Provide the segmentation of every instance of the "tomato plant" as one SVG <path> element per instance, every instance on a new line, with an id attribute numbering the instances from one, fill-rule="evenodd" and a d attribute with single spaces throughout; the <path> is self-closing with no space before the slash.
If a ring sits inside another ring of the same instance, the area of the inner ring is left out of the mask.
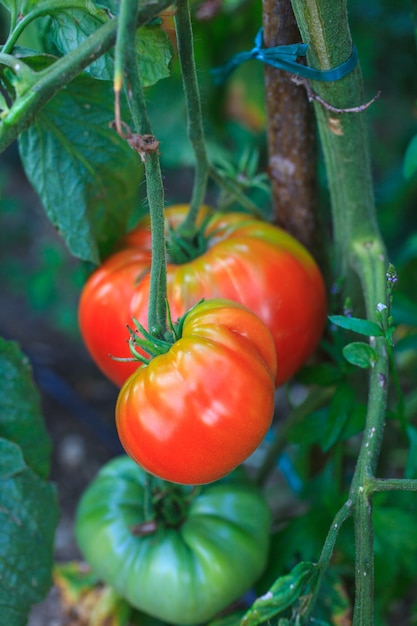
<path id="1" fill-rule="evenodd" d="M 246 459 L 259 445 L 270 426 L 274 408 L 274 381 L 276 362 L 273 340 L 266 326 L 250 311 L 231 301 L 213 300 L 198 304 L 185 316 L 180 337 L 165 354 L 158 355 L 146 365 L 138 368 L 121 388 L 116 407 L 116 421 L 119 437 L 126 451 L 140 465 L 148 471 L 162 478 L 178 483 L 198 484 L 213 481 L 225 475 Z"/>
<path id="2" fill-rule="evenodd" d="M 187 250 L 178 252 L 178 244 L 170 234 L 179 226 L 186 214 L 188 207 L 183 205 L 169 207 L 165 213 L 170 258 L 167 269 L 167 294 L 173 320 L 179 317 L 200 300 L 221 297 L 239 302 L 256 313 L 270 329 L 274 339 L 278 361 L 276 385 L 284 383 L 298 370 L 316 347 L 324 326 L 326 310 L 326 298 L 324 282 L 316 263 L 304 247 L 282 229 L 242 213 L 226 213 L 212 212 L 206 207 L 201 208 L 198 220 L 199 228 L 197 247 L 187 256 Z M 80 328 L 87 347 L 103 372 L 119 386 L 136 369 L 136 364 L 119 362 L 108 356 L 125 357 L 129 355 L 127 344 L 128 334 L 126 328 L 134 315 L 142 325 L 147 326 L 150 278 L 151 242 L 149 219 L 145 218 L 120 244 L 121 249 L 108 258 L 91 276 L 82 293 L 79 308 Z"/>
<path id="3" fill-rule="evenodd" d="M 73 255 L 98 267 L 81 297 L 80 318 L 84 337 L 99 366 L 121 388 L 116 423 L 130 456 L 104 469 L 82 500 L 77 519 L 77 534 L 82 551 L 94 570 L 81 587 L 72 575 L 85 567 L 70 568 L 65 598 L 71 596 L 80 622 L 142 625 L 164 618 L 180 625 L 216 619 L 210 626 L 261 626 L 265 624 L 415 623 L 417 607 L 409 591 L 417 583 L 415 503 L 417 480 L 416 308 L 413 304 L 417 248 L 410 208 L 415 205 L 417 160 L 410 55 L 415 55 L 409 12 L 396 8 L 390 17 L 380 0 L 349 2 L 349 14 L 357 14 L 356 32 L 349 29 L 346 0 L 267 0 L 263 3 L 173 0 L 0 0 L 0 152 L 17 142 L 24 170 L 54 227 Z M 2 342 L 0 396 L 0 528 L 0 621 L 17 626 L 32 622 L 28 607 L 41 599 L 50 584 L 57 510 L 56 490 L 46 482 L 50 452 L 27 359 L 11 342 Z M 14 315 L 21 310 L 21 287 L 50 296 L 33 299 L 49 310 L 47 299 L 54 294 L 35 260 L 44 246 L 35 220 L 24 215 L 31 237 L 12 236 L 15 208 L 8 207 L 0 234 L 16 255 L 29 251 L 30 277 L 18 278 L 14 261 L 1 268 L 6 281 L 15 283 L 16 306 L 1 308 L 6 337 L 17 332 L 36 368 L 34 378 L 48 395 L 74 413 L 115 454 L 116 432 L 104 437 L 101 421 L 48 371 L 54 365 L 39 339 L 38 326 Z M 266 492 L 274 514 L 268 567 L 256 582 L 268 549 L 269 515 L 252 497 L 256 489 L 232 469 L 257 447 L 270 423 L 275 386 L 290 380 L 288 395 L 277 393 L 277 417 L 264 444 L 250 459 L 253 483 Z M 328 266 L 331 289 L 330 323 L 319 361 L 289 380 L 314 350 L 323 328 L 326 304 L 323 281 L 311 255 L 276 225 L 280 224 L 316 255 L 325 231 L 332 235 L 320 255 Z M 58 444 L 58 463 L 73 480 L 88 476 L 89 453 Z M 246 612 L 229 605 L 251 585 L 259 596 Z M 383 146 L 394 134 L 401 151 L 408 142 L 401 182 L 401 163 Z M 153 357 L 142 366 L 113 359 L 129 357 L 128 342 L 132 351 Z M 386 50 L 370 44 L 371 22 L 378 22 Z M 396 116 L 394 74 L 407 93 Z M 100 397 L 100 411 L 106 397 L 82 375 L 82 390 Z M 19 187 L 9 168 L 15 157 L 12 153 L 0 185 Z M 127 225 L 136 224 L 144 196 L 149 215 L 126 236 Z M 376 123 L 372 146 L 367 143 L 366 118 Z M 385 243 L 378 229 L 374 198 L 388 238 Z M 63 374 L 65 345 L 58 345 L 57 364 Z M 188 204 L 163 210 L 175 197 Z M 66 428 L 56 430 L 54 405 L 51 418 L 53 437 Z M 71 586 L 82 597 L 83 611 L 71 593 Z M 136 317 L 141 335 L 128 332 Z M 269 216 L 275 225 L 264 223 L 251 215 Z M 47 268 L 57 265 L 55 256 L 47 254 Z M 397 280 L 404 299 L 392 294 Z M 379 89 L 391 95 L 377 102 Z M 211 197 L 216 210 L 202 206 Z M 371 165 L 370 146 L 379 159 Z M 322 145 L 316 154 L 315 130 Z M 227 608 L 226 622 L 216 618 Z M 226 83 L 218 90 L 212 78 Z"/>
<path id="4" fill-rule="evenodd" d="M 170 623 L 179 624 L 199 624 L 209 619 L 248 590 L 264 569 L 269 543 L 270 512 L 264 498 L 248 479 L 243 469 L 237 470 L 222 481 L 199 488 L 182 487 L 156 479 L 151 490 L 149 484 L 149 476 L 128 457 L 117 457 L 103 467 L 83 495 L 77 512 L 76 537 L 84 557 L 102 579 L 111 585 L 135 607 Z M 151 500 L 151 518 L 147 516 L 147 497 Z"/>

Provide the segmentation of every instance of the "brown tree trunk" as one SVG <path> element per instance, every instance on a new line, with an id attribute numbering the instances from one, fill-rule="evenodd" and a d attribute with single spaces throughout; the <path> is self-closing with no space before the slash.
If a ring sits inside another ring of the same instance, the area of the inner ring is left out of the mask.
<path id="1" fill-rule="evenodd" d="M 274 222 L 293 235 L 309 249 L 315 257 L 319 256 L 318 233 L 316 167 L 316 147 L 315 124 L 313 107 L 308 101 L 304 87 L 295 84 L 290 73 L 265 65 L 266 104 L 268 123 L 269 170 L 273 193 Z M 263 0 L 263 15 L 264 43 L 266 47 L 298 43 L 301 39 L 290 0 Z"/>

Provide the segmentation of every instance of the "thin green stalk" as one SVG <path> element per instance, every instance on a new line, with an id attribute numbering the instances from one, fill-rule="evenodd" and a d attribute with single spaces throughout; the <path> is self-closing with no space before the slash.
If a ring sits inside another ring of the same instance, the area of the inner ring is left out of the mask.
<path id="1" fill-rule="evenodd" d="M 370 377 L 366 425 L 359 456 L 350 490 L 350 497 L 354 503 L 355 551 L 356 556 L 355 565 L 355 583 L 354 626 L 371 626 L 374 622 L 374 565 L 373 542 L 372 505 L 372 494 L 367 489 L 367 483 L 374 475 L 380 451 L 385 420 L 388 367 L 385 341 L 382 337 L 376 341 L 377 360 Z"/>
<path id="2" fill-rule="evenodd" d="M 376 321 L 377 304 L 387 304 L 387 294 L 385 272 L 388 265 L 384 246 L 376 224 L 368 139 L 364 112 L 339 113 L 315 102 L 316 115 L 326 166 L 332 205 L 333 232 L 337 277 L 345 278 L 345 289 L 355 284 L 355 277 L 359 278 L 367 317 Z M 366 481 L 373 478 L 379 455 L 385 420 L 388 371 L 388 357 L 384 338 L 378 338 L 373 341 L 378 360 L 370 375 L 366 427 L 350 492 L 355 526 L 355 544 L 356 552 L 355 575 L 356 593 L 353 620 L 353 626 L 372 626 L 374 618 L 374 578 L 372 512 L 372 498 L 366 489 Z M 345 0 L 291 0 L 303 41 L 309 43 L 308 63 L 319 69 L 329 69 L 337 66 L 351 56 L 352 46 Z M 358 65 L 348 76 L 334 83 L 312 83 L 312 87 L 322 100 L 338 108 L 351 108 L 360 106 L 364 101 L 361 72 Z"/>
<path id="3" fill-rule="evenodd" d="M 389 491 L 417 491 L 417 479 L 383 479 L 371 478 L 366 481 L 366 489 L 368 493 L 373 493 Z"/>
<path id="4" fill-rule="evenodd" d="M 340 529 L 346 520 L 352 516 L 352 501 L 348 500 L 339 510 L 335 516 L 328 532 L 319 560 L 317 564 L 318 576 L 315 583 L 311 598 L 309 599 L 307 611 L 303 614 L 303 619 L 305 623 L 310 623 L 310 617 L 320 592 L 321 586 L 326 573 L 329 566 Z"/>
<path id="5" fill-rule="evenodd" d="M 0 120 L 0 153 L 6 149 L 32 122 L 34 118 L 41 108 L 72 80 L 94 61 L 108 51 L 115 44 L 117 25 L 117 18 L 114 18 L 99 28 L 75 49 L 69 52 L 46 69 L 40 72 L 33 72 L 33 79 L 27 85 L 25 92 L 21 91 L 12 106 Z M 137 27 L 143 25 L 170 5 L 170 0 L 153 0 L 141 5 L 138 15 Z M 21 70 L 15 68 L 15 75 L 21 77 Z M 0 65 L 2 61 L 0 56 Z"/>
<path id="6" fill-rule="evenodd" d="M 207 156 L 203 124 L 201 102 L 195 63 L 192 26 L 188 0 L 178 0 L 176 5 L 175 24 L 177 36 L 178 48 L 188 119 L 188 135 L 194 151 L 196 161 L 195 168 L 195 177 L 189 211 L 186 218 L 180 228 L 181 234 L 185 237 L 192 237 L 195 232 L 195 225 L 198 212 L 204 201 L 209 171 L 209 161 Z"/>
<path id="7" fill-rule="evenodd" d="M 167 329 L 166 290 L 166 253 L 164 223 L 164 191 L 159 159 L 157 151 L 151 151 L 144 156 L 146 183 L 151 225 L 152 247 L 152 256 L 148 313 L 148 331 L 158 337 L 163 337 Z M 124 72 L 126 77 L 128 87 L 126 91 L 135 131 L 139 135 L 153 135 L 138 66 L 136 48 L 136 26 L 140 0 L 122 0 L 120 7 L 119 24 L 116 47 L 115 72 L 115 95 L 122 86 Z"/>

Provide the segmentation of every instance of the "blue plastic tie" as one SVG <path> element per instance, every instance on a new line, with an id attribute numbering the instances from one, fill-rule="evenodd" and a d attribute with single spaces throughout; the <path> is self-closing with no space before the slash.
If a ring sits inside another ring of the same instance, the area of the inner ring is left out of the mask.
<path id="1" fill-rule="evenodd" d="M 351 55 L 348 60 L 336 67 L 328 70 L 320 70 L 306 66 L 297 62 L 297 58 L 306 56 L 309 44 L 301 43 L 288 45 L 284 45 L 268 48 L 263 47 L 263 30 L 261 27 L 255 39 L 255 46 L 250 51 L 238 53 L 229 60 L 224 66 L 211 70 L 215 81 L 218 84 L 222 83 L 237 67 L 248 60 L 255 59 L 273 67 L 287 71 L 295 75 L 301 76 L 311 80 L 326 82 L 331 82 L 339 80 L 351 72 L 357 64 L 358 60 L 357 48 L 353 46 Z"/>

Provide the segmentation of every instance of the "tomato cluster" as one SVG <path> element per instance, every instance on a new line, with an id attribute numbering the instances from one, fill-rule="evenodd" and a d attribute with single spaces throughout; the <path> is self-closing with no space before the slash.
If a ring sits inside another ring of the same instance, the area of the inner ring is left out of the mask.
<path id="1" fill-rule="evenodd" d="M 152 254 L 149 219 L 145 219 L 121 241 L 120 248 L 91 275 L 82 292 L 79 308 L 80 328 L 86 344 L 99 367 L 120 389 L 116 409 L 116 425 L 121 442 L 129 456 L 116 458 L 103 468 L 82 497 L 77 513 L 76 534 L 82 553 L 95 572 L 134 607 L 172 624 L 202 624 L 246 592 L 264 570 L 268 552 L 270 516 L 268 506 L 259 490 L 249 480 L 240 464 L 258 447 L 271 425 L 276 387 L 289 379 L 312 353 L 319 340 L 325 322 L 326 302 L 324 282 L 314 260 L 297 241 L 280 229 L 241 213 L 215 213 L 202 206 L 197 221 L 200 230 L 192 240 L 177 237 L 188 207 L 180 205 L 166 209 L 166 234 L 168 242 L 167 295 L 170 315 L 167 333 L 158 334 L 147 328 Z M 146 362 L 119 360 L 131 356 L 132 351 Z"/>
<path id="2" fill-rule="evenodd" d="M 202 207 L 198 217 L 203 251 L 194 258 L 184 261 L 168 259 L 167 274 L 167 293 L 172 319 L 176 320 L 202 299 L 225 298 L 242 304 L 259 316 L 273 334 L 277 356 L 276 386 L 283 384 L 300 368 L 316 347 L 323 330 L 326 314 L 326 295 L 324 283 L 318 267 L 306 249 L 282 229 L 244 214 L 211 212 L 207 207 Z M 107 259 L 92 275 L 84 287 L 79 306 L 79 323 L 84 340 L 95 361 L 108 378 L 120 387 L 136 369 L 138 364 L 118 361 L 110 357 L 129 357 L 127 325 L 132 324 L 132 316 L 147 328 L 151 254 L 151 237 L 149 219 L 145 218 L 120 244 L 120 250 Z M 181 224 L 189 207 L 183 205 L 175 205 L 166 210 L 167 235 Z"/>
<path id="3" fill-rule="evenodd" d="M 166 235 L 168 240 L 167 295 L 171 320 L 182 319 L 180 336 L 174 335 L 166 347 L 145 366 L 125 358 L 130 356 L 128 327 L 133 318 L 140 329 L 147 327 L 152 254 L 150 224 L 148 217 L 126 236 L 119 249 L 94 272 L 84 287 L 79 304 L 80 328 L 86 344 L 96 362 L 107 376 L 121 387 L 116 409 L 116 423 L 120 439 L 126 451 L 141 467 L 165 480 L 186 484 L 202 484 L 219 479 L 245 460 L 261 442 L 271 423 L 274 401 L 274 387 L 288 380 L 309 356 L 319 340 L 324 324 L 326 308 L 325 288 L 319 269 L 310 255 L 295 239 L 281 229 L 242 213 L 216 213 L 204 206 L 200 209 L 197 221 L 198 231 L 192 241 L 179 238 L 178 232 L 189 208 L 184 204 L 166 209 Z M 147 356 L 144 343 L 139 343 L 135 352 Z"/>

